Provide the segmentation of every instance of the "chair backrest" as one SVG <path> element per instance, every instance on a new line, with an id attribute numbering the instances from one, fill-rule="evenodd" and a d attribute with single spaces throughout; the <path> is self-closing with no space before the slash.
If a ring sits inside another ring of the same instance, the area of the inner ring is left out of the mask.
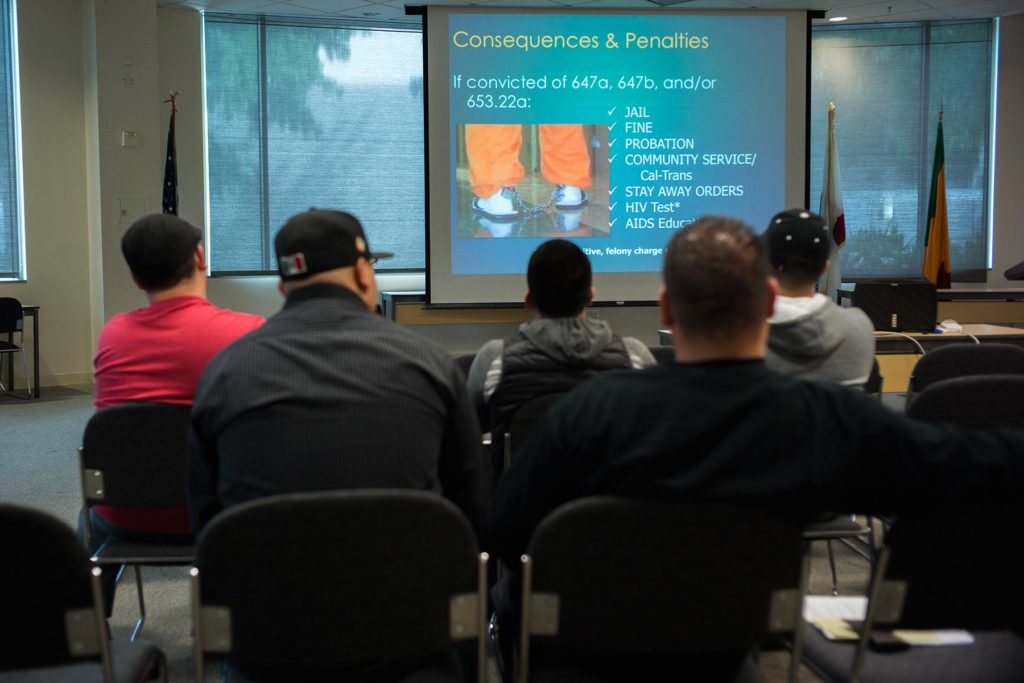
<path id="1" fill-rule="evenodd" d="M 516 409 L 509 421 L 503 440 L 504 458 L 503 468 L 505 471 L 522 451 L 530 436 L 539 423 L 548 413 L 552 405 L 565 395 L 565 391 L 538 396 L 524 403 Z"/>
<path id="2" fill-rule="evenodd" d="M 884 384 L 884 378 L 881 373 L 879 364 L 877 358 L 873 358 L 873 362 L 867 382 L 863 386 L 863 390 L 871 397 L 881 400 L 881 396 Z"/>
<path id="3" fill-rule="evenodd" d="M 418 658 L 450 652 L 453 639 L 477 638 L 482 645 L 486 611 L 486 567 L 470 524 L 455 506 L 438 495 L 410 490 L 353 490 L 276 496 L 236 506 L 215 517 L 199 536 L 195 556 L 198 596 L 196 634 L 204 652 L 218 653 L 239 667 L 328 667 L 385 659 Z"/>
<path id="4" fill-rule="evenodd" d="M 10 553 L 3 563 L 0 601 L 7 626 L 0 651 L 0 671 L 62 664 L 101 657 L 101 649 L 106 647 L 106 632 L 101 629 L 102 615 L 95 607 L 95 588 L 91 576 L 92 567 L 87 553 L 72 529 L 59 520 L 40 511 L 8 504 L 0 504 L 0 526 L 3 530 L 4 542 Z"/>
<path id="5" fill-rule="evenodd" d="M 964 343 L 956 343 L 936 348 L 920 358 L 915 365 L 910 378 L 909 389 L 911 394 L 919 393 L 932 384 L 942 380 L 973 375 L 1024 374 L 1024 348 L 1012 344 L 998 343 L 969 344 Z"/>
<path id="6" fill-rule="evenodd" d="M 888 623 L 911 629 L 936 629 L 949 628 L 988 630 L 1009 629 L 1024 631 L 1024 592 L 1020 580 L 1020 566 L 1013 560 L 1015 540 L 1020 536 L 1020 521 L 1024 516 L 1024 503 L 1014 502 L 1009 504 L 983 504 L 961 505 L 901 514 L 895 521 L 886 539 L 888 555 L 882 602 L 874 623 Z"/>
<path id="7" fill-rule="evenodd" d="M 610 653 L 689 654 L 727 650 L 748 650 L 771 632 L 793 631 L 799 622 L 801 605 L 802 545 L 799 528 L 762 511 L 722 504 L 653 502 L 596 496 L 576 501 L 557 509 L 540 524 L 530 541 L 524 576 L 524 633 L 546 636 L 536 643 L 572 650 Z"/>
<path id="8" fill-rule="evenodd" d="M 465 353 L 454 356 L 454 358 L 456 365 L 462 372 L 464 377 L 468 379 L 469 371 L 476 356 L 476 353 Z"/>
<path id="9" fill-rule="evenodd" d="M 185 505 L 185 460 L 190 408 L 186 406 L 150 403 L 117 404 L 100 410 L 89 419 L 85 429 L 81 451 L 84 493 L 87 505 L 98 503 L 122 506 L 153 507 L 179 507 Z"/>
<path id="10" fill-rule="evenodd" d="M 1024 425 L 1024 375 L 977 375 L 943 380 L 928 386 L 907 409 L 908 416 L 931 422 L 949 422 L 968 427 L 980 429 L 1004 425 L 1017 426 Z"/>
<path id="11" fill-rule="evenodd" d="M 11 297 L 0 297 L 0 333 L 7 333 L 19 331 L 23 330 L 23 314 L 22 305 L 19 300 Z"/>
<path id="12" fill-rule="evenodd" d="M 648 346 L 648 348 L 658 365 L 672 365 L 675 361 L 675 350 L 673 346 L 658 345 L 660 346 Z"/>

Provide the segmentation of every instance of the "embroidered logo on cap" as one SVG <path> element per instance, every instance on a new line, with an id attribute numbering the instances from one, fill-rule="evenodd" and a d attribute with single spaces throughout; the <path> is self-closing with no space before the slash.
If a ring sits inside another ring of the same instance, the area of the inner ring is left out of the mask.
<path id="1" fill-rule="evenodd" d="M 282 274 L 287 277 L 306 273 L 308 269 L 306 260 L 303 253 L 300 252 L 295 254 L 280 257 L 279 261 Z"/>

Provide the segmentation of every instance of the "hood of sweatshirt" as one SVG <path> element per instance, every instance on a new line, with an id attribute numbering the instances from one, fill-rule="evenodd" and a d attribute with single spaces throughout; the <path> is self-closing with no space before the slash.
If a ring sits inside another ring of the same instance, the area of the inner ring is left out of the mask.
<path id="1" fill-rule="evenodd" d="M 562 363 L 573 364 L 589 361 L 599 355 L 612 340 L 612 333 L 609 325 L 604 321 L 585 318 L 541 318 L 522 324 L 520 330 L 524 335 L 547 355 Z"/>
<path id="2" fill-rule="evenodd" d="M 775 352 L 791 357 L 817 357 L 825 355 L 836 349 L 843 341 L 848 328 L 839 320 L 843 310 L 836 306 L 828 306 L 828 299 L 822 294 L 818 293 L 811 297 L 776 297 L 775 312 L 770 320 L 771 328 L 768 345 Z"/>

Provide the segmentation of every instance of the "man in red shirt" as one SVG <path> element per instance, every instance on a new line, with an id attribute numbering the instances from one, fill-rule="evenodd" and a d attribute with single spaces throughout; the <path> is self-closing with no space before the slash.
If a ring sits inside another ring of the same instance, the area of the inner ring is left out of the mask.
<path id="1" fill-rule="evenodd" d="M 173 215 L 155 214 L 138 219 L 122 237 L 122 251 L 136 285 L 146 293 L 150 305 L 112 317 L 100 333 L 94 365 L 96 391 L 95 404 L 98 409 L 125 402 L 151 402 L 191 406 L 197 381 L 210 360 L 224 347 L 265 322 L 261 316 L 221 309 L 207 301 L 206 263 L 201 230 Z M 191 542 L 192 533 L 185 508 L 130 508 L 98 505 L 92 508 L 90 550 L 95 550 L 110 535 L 141 541 Z"/>

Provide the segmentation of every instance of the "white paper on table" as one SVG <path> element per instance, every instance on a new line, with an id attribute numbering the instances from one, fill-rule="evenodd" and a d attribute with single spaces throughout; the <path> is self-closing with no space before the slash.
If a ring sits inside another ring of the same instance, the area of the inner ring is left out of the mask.
<path id="1" fill-rule="evenodd" d="M 866 596 L 827 596 L 811 595 L 804 598 L 803 614 L 805 621 L 812 622 L 825 619 L 839 619 L 852 622 L 864 621 L 866 615 L 867 601 Z"/>

